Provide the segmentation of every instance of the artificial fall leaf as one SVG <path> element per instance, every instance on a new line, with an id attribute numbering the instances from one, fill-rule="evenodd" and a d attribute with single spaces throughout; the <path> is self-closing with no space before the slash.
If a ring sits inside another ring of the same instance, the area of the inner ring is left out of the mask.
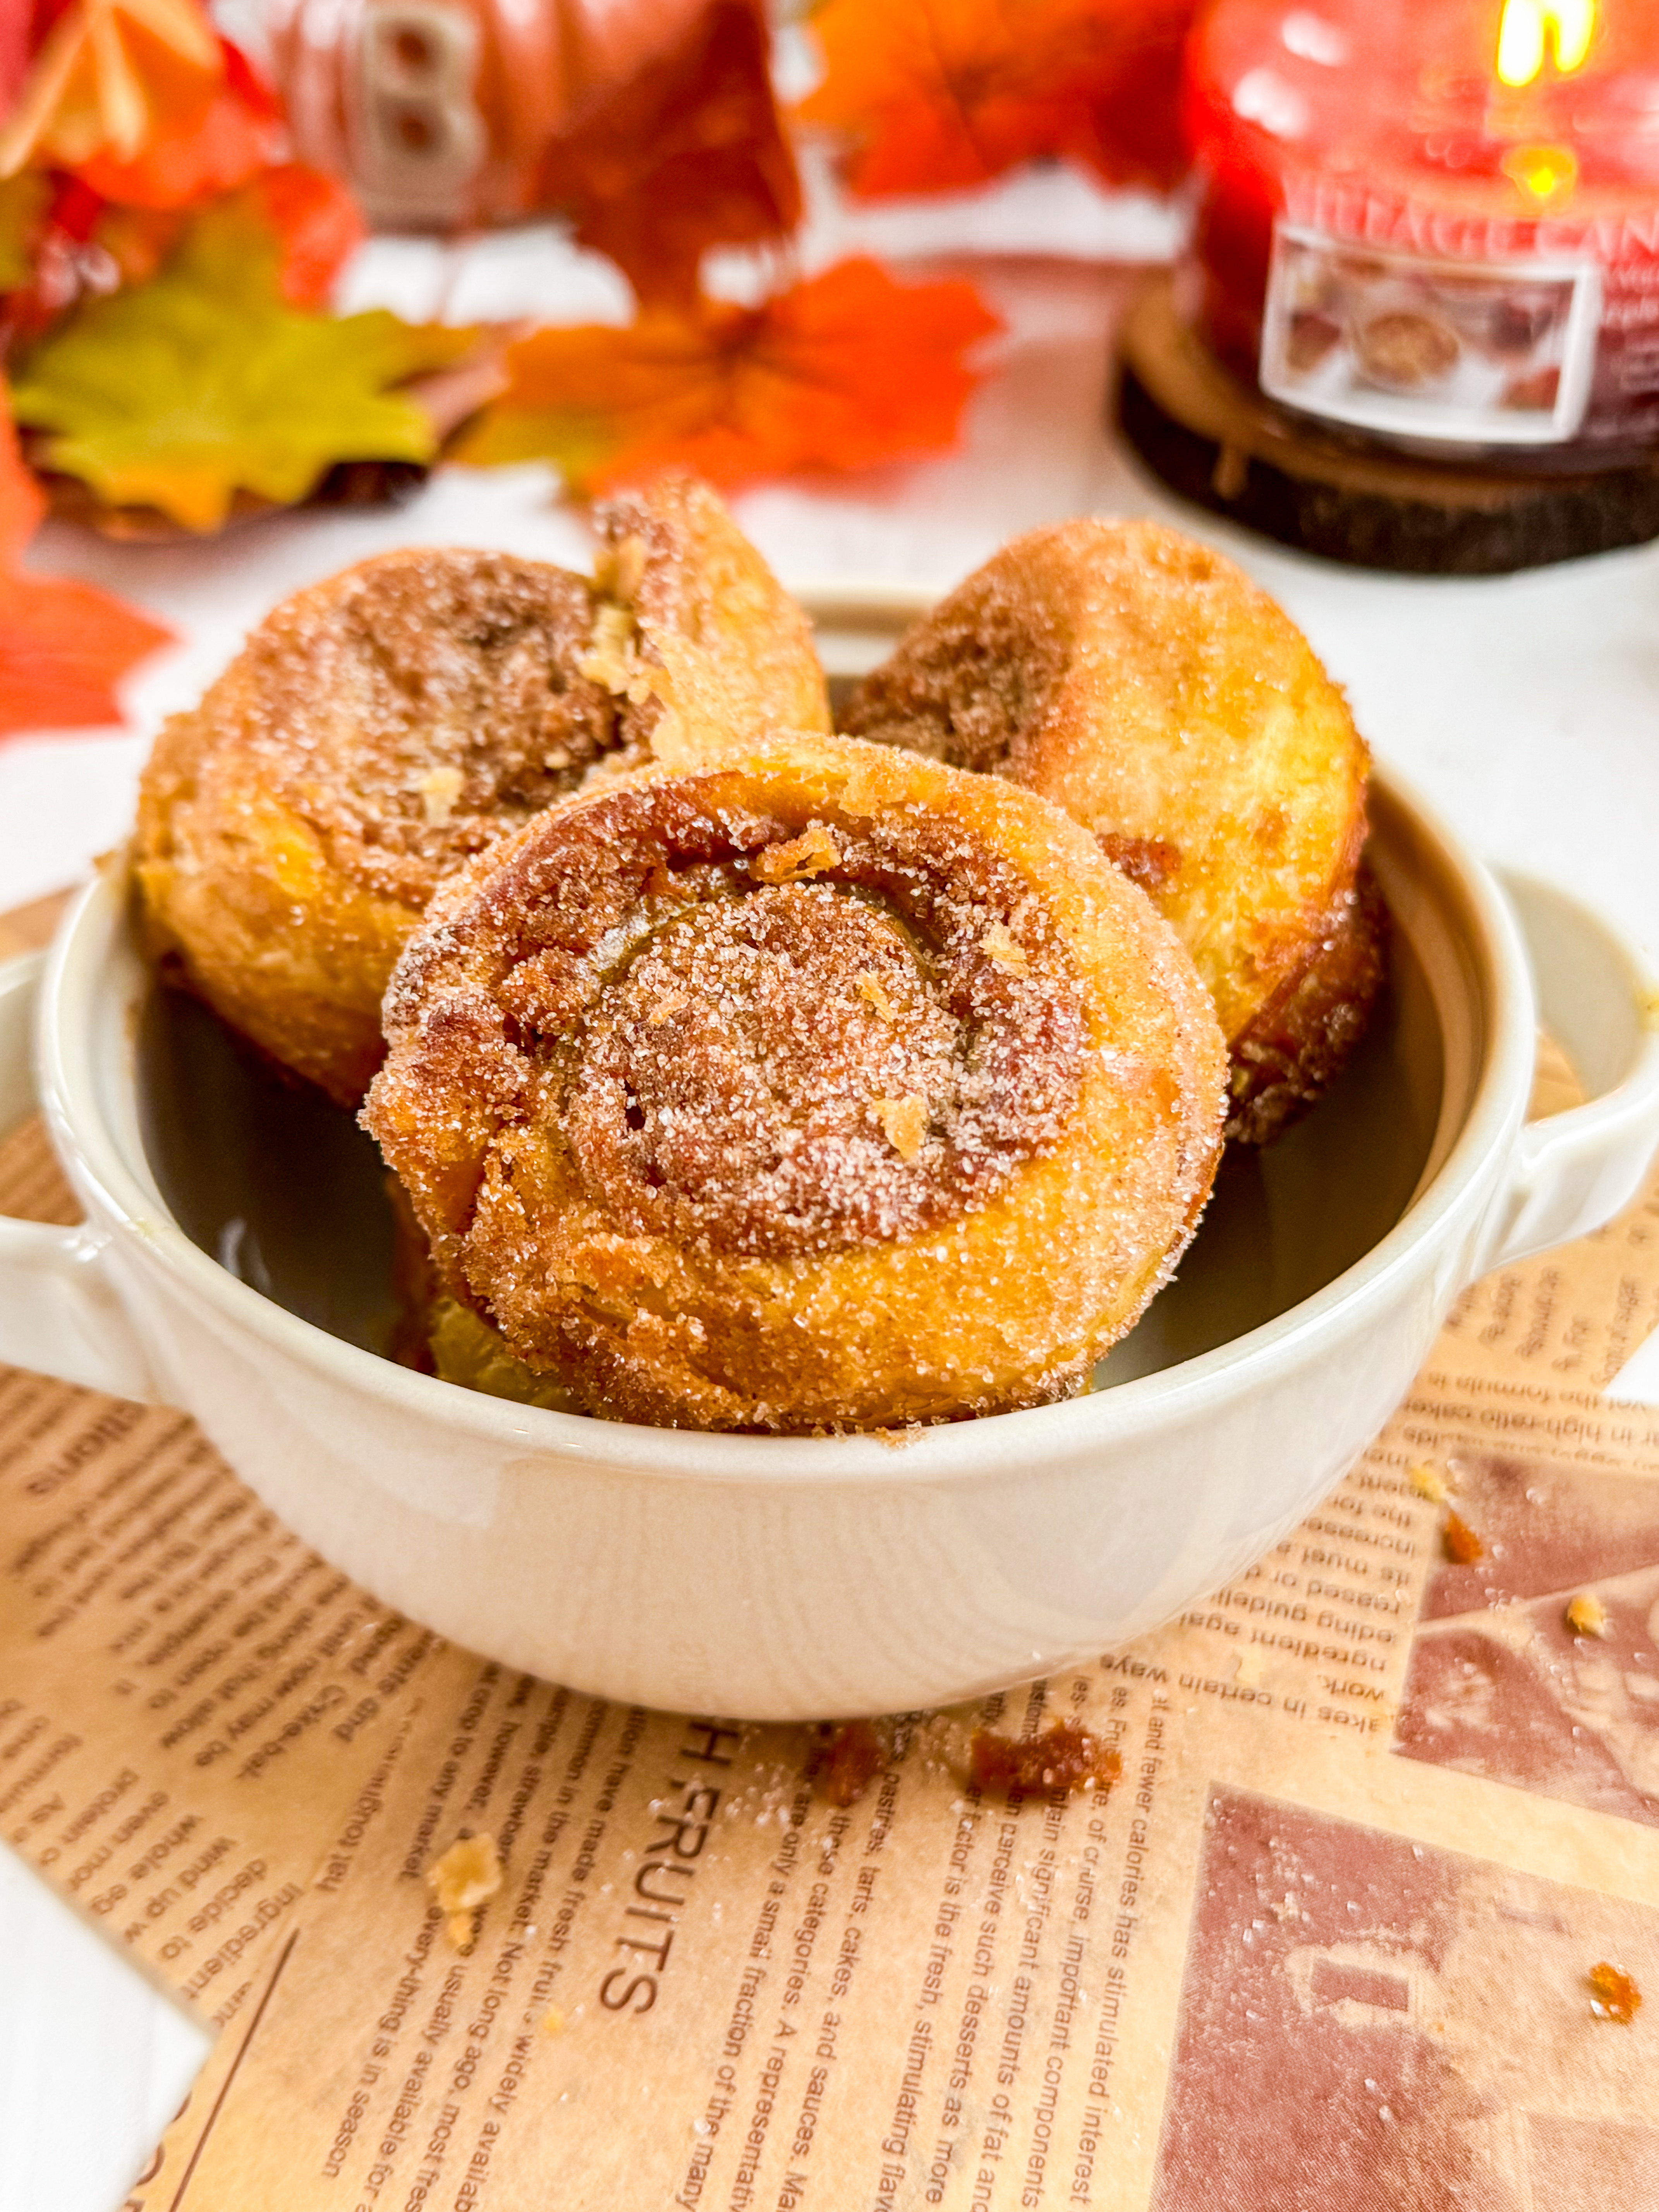
<path id="1" fill-rule="evenodd" d="M 552 141 L 541 164 L 537 199 L 568 213 L 577 241 L 616 260 L 643 303 L 685 306 L 696 297 L 699 263 L 711 246 L 751 245 L 781 237 L 794 228 L 801 213 L 799 179 L 773 94 L 769 77 L 769 35 L 764 9 L 753 0 L 712 0 L 696 12 L 682 35 L 620 84 L 608 85 L 573 129 Z M 577 11 L 569 34 L 580 51 L 582 15 Z M 602 64 L 595 57 L 586 72 L 600 81 Z"/>
<path id="2" fill-rule="evenodd" d="M 134 664 L 170 638 L 166 629 L 110 596 L 82 583 L 21 574 L 15 563 L 43 513 L 42 495 L 20 457 L 0 388 L 0 735 L 27 730 L 102 726 L 122 719 L 112 686 Z"/>
<path id="3" fill-rule="evenodd" d="M 20 555 L 39 526 L 46 508 L 44 495 L 20 456 L 15 429 L 4 404 L 4 386 L 0 383 L 0 574 L 14 570 Z"/>
<path id="4" fill-rule="evenodd" d="M 448 366 L 477 343 L 471 331 L 410 326 L 383 310 L 339 319 L 295 311 L 281 296 L 276 241 L 245 204 L 233 200 L 198 216 L 158 276 L 82 306 L 24 356 L 12 398 L 17 419 L 45 432 L 41 465 L 83 479 L 110 506 L 151 507 L 194 531 L 210 531 L 222 525 L 238 489 L 282 504 L 302 499 L 337 460 L 429 461 L 438 441 L 431 417 L 398 386 L 422 371 Z"/>
<path id="5" fill-rule="evenodd" d="M 275 161 L 282 140 L 278 106 L 236 48 L 221 40 L 223 73 L 218 82 L 209 82 L 198 100 L 159 117 L 137 151 L 125 156 L 109 144 L 78 164 L 76 173 L 103 199 L 118 205 L 150 209 L 185 209 L 243 184 Z"/>
<path id="6" fill-rule="evenodd" d="M 70 0 L 46 34 L 0 137 L 0 175 L 12 175 L 28 161 L 74 167 L 107 149 L 119 161 L 131 161 L 167 124 L 200 110 L 224 74 L 221 46 L 197 0 Z"/>
<path id="7" fill-rule="evenodd" d="M 26 171 L 0 181 L 0 295 L 18 289 L 32 282 L 36 239 L 52 193 L 47 179 L 36 173 Z"/>
<path id="8" fill-rule="evenodd" d="M 291 163 L 269 167 L 250 183 L 246 191 L 277 243 L 281 257 L 280 280 L 283 298 L 295 307 L 324 307 L 346 259 L 367 236 L 367 226 L 351 192 L 335 179 L 302 164 Z"/>
<path id="9" fill-rule="evenodd" d="M 550 328 L 536 331 L 507 349 L 508 386 L 454 457 L 483 466 L 543 458 L 557 463 L 574 489 L 598 489 L 669 465 L 684 465 L 726 487 L 794 471 L 856 470 L 951 447 L 976 377 L 963 360 L 968 349 L 1000 327 L 971 285 L 958 280 L 902 286 L 872 259 L 848 259 L 750 309 L 702 298 L 690 309 L 647 308 L 631 325 Z"/>
<path id="10" fill-rule="evenodd" d="M 1176 105 L 1180 54 L 1196 0 L 830 0 L 811 20 L 827 64 L 825 79 L 797 111 L 801 119 L 842 135 L 848 146 L 848 184 L 859 194 L 915 193 L 974 187 L 1036 155 L 1070 156 L 1112 183 L 1172 184 L 1183 167 Z"/>

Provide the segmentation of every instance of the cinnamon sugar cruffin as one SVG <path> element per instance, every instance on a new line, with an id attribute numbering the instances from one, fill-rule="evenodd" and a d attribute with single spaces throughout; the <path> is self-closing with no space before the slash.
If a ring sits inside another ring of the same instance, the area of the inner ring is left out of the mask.
<path id="1" fill-rule="evenodd" d="M 1030 794 L 900 752 L 806 735 L 746 746 L 719 765 L 623 776 L 560 803 L 451 879 L 399 963 L 385 1004 L 390 1054 L 363 1115 L 410 1193 L 447 1287 L 498 1328 L 514 1357 L 566 1382 L 591 1411 L 662 1425 L 799 1432 L 945 1419 L 1068 1395 L 1166 1276 L 1202 1207 L 1218 1152 L 1224 1049 L 1196 975 L 1169 930 L 1075 825 Z"/>
<path id="2" fill-rule="evenodd" d="M 1382 975 L 1381 901 L 1361 869 L 1368 756 L 1341 696 L 1289 617 L 1236 567 L 1209 548 L 1155 523 L 1078 520 L 1031 532 L 1006 546 L 906 634 L 889 659 L 855 686 L 841 719 L 847 732 L 1015 781 L 1053 800 L 1095 834 L 1107 856 L 1149 894 L 1191 950 L 1235 1056 L 1229 1134 L 1263 1142 L 1333 1079 L 1359 1035 Z"/>
<path id="3" fill-rule="evenodd" d="M 675 661 L 689 694 L 735 729 L 759 718 L 826 728 L 828 707 L 805 619 L 706 486 L 667 477 L 645 493 L 599 514 L 605 547 L 595 583 L 546 563 L 489 551 L 414 549 L 385 555 L 296 594 L 268 616 L 196 708 L 171 719 L 157 739 L 141 784 L 135 870 L 150 949 L 228 1020 L 283 1065 L 355 1104 L 383 1053 L 379 1002 L 398 955 L 445 874 L 599 772 L 647 760 Z M 714 605 L 725 606 L 727 632 L 714 635 Z"/>

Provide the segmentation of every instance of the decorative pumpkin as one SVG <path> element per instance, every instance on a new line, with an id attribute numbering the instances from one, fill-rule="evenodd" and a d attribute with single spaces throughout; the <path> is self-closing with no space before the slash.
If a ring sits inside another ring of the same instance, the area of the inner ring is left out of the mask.
<path id="1" fill-rule="evenodd" d="M 458 228 L 556 209 L 571 216 L 579 239 L 617 258 L 644 298 L 685 292 L 705 247 L 778 236 L 799 217 L 799 185 L 770 89 L 769 31 L 758 0 L 276 0 L 271 20 L 273 63 L 299 157 L 349 180 L 372 221 L 384 227 Z"/>

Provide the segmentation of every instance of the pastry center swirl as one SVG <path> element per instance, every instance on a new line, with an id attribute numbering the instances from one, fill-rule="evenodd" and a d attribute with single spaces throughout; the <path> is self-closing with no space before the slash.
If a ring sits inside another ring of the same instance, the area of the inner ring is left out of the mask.
<path id="1" fill-rule="evenodd" d="M 719 1247 L 775 1254 L 890 1237 L 944 1210 L 952 1182 L 949 1134 L 972 1088 L 969 1041 L 893 920 L 832 885 L 786 884 L 702 906 L 664 927 L 604 994 L 587 1024 L 587 1043 L 566 1123 L 588 1173 L 613 1197 L 660 1211 Z"/>
<path id="2" fill-rule="evenodd" d="M 678 838 L 659 820 L 648 868 L 630 836 L 617 835 L 591 876 L 580 920 L 570 910 L 499 987 L 521 1049 L 538 1068 L 536 1112 L 580 1183 L 626 1235 L 666 1236 L 717 1252 L 779 1259 L 888 1242 L 945 1222 L 987 1200 L 1021 1163 L 1060 1140 L 1080 1088 L 1084 1019 L 1078 975 L 1044 904 L 1018 872 L 962 833 L 918 823 L 873 833 L 732 817 Z M 617 802 L 619 817 L 652 808 L 642 793 Z"/>

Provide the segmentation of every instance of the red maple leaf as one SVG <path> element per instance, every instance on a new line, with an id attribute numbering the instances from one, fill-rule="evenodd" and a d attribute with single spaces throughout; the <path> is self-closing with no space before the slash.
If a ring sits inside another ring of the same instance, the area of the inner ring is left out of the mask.
<path id="1" fill-rule="evenodd" d="M 872 259 L 848 259 L 751 308 L 702 298 L 690 308 L 647 308 L 628 327 L 591 325 L 538 330 L 507 351 L 508 390 L 489 408 L 456 458 L 483 465 L 544 457 L 556 461 L 574 489 L 601 488 L 667 466 L 684 466 L 726 488 L 795 471 L 853 471 L 951 447 L 977 377 L 963 359 L 968 349 L 1000 327 L 970 283 L 957 280 L 903 286 Z"/>
<path id="2" fill-rule="evenodd" d="M 45 501 L 20 456 L 10 421 L 0 406 L 0 737 L 22 731 L 106 726 L 124 719 L 112 687 L 132 665 L 172 636 L 166 629 L 95 587 L 71 580 L 39 578 L 20 573 L 16 561 L 41 519 Z"/>
<path id="3" fill-rule="evenodd" d="M 849 187 L 862 196 L 971 188 L 1035 156 L 1069 156 L 1113 183 L 1172 184 L 1184 166 L 1176 108 L 1180 54 L 1196 0 L 830 0 L 811 20 L 825 55 L 826 78 L 798 110 L 800 118 L 843 137 Z"/>
<path id="4" fill-rule="evenodd" d="M 550 143 L 542 164 L 538 198 L 568 211 L 578 241 L 615 259 L 643 302 L 684 305 L 695 297 L 700 258 L 711 246 L 752 244 L 779 239 L 794 228 L 801 213 L 799 179 L 770 86 L 769 33 L 763 9 L 752 0 L 708 0 L 679 40 L 620 85 L 605 86 L 574 128 Z"/>

